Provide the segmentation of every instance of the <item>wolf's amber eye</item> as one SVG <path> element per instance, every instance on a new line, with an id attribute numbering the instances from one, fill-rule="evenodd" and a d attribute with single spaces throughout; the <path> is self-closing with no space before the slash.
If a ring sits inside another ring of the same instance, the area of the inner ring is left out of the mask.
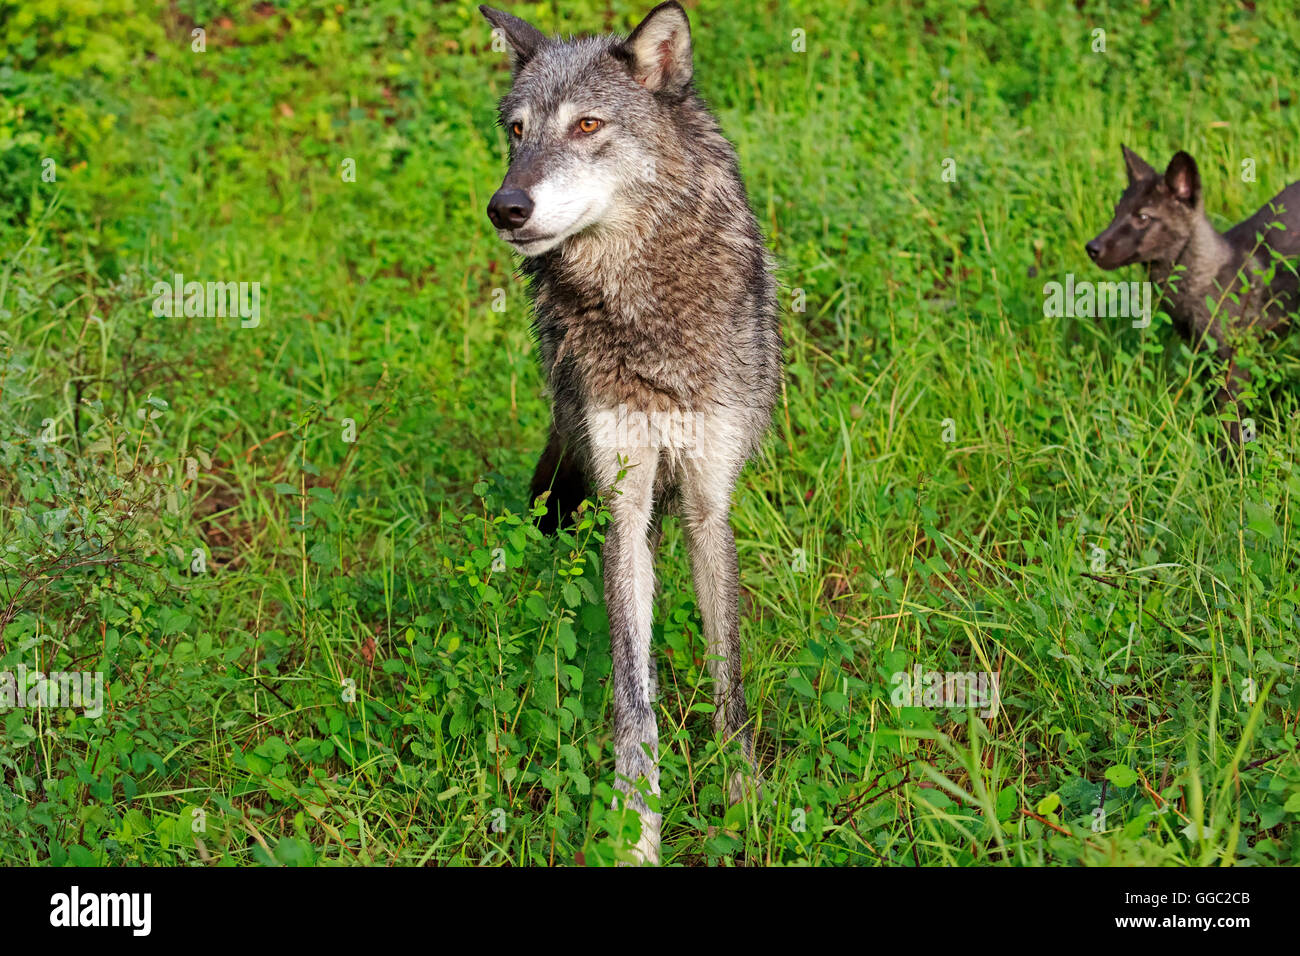
<path id="1" fill-rule="evenodd" d="M 522 123 L 518 122 L 511 123 L 511 131 L 516 137 L 522 136 L 523 128 Z"/>
<path id="2" fill-rule="evenodd" d="M 578 129 L 582 132 L 588 134 L 593 133 L 599 129 L 603 125 L 601 120 L 593 118 L 582 118 L 578 124 Z"/>

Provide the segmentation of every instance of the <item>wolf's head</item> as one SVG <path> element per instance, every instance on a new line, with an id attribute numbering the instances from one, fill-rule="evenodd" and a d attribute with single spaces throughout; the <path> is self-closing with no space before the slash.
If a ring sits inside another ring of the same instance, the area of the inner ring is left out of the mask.
<path id="1" fill-rule="evenodd" d="M 1111 224 L 1085 246 L 1086 252 L 1100 268 L 1111 270 L 1134 263 L 1175 262 L 1194 230 L 1197 218 L 1203 215 L 1201 182 L 1196 164 L 1190 155 L 1182 151 L 1175 153 L 1163 177 L 1128 147 L 1122 147 L 1128 183 L 1117 205 Z"/>
<path id="2" fill-rule="evenodd" d="M 510 165 L 500 189 L 490 198 L 487 213 L 500 236 L 526 257 L 539 255 L 579 232 L 614 219 L 631 205 L 614 201 L 633 191 L 649 189 L 657 170 L 673 154 L 673 127 L 664 114 L 690 94 L 693 69 L 690 31 L 686 13 L 677 2 L 665 2 L 654 8 L 626 40 L 615 36 L 569 39 L 549 38 L 519 18 L 485 6 L 479 8 L 513 50 L 514 84 L 500 104 L 500 119 L 509 141 Z"/>

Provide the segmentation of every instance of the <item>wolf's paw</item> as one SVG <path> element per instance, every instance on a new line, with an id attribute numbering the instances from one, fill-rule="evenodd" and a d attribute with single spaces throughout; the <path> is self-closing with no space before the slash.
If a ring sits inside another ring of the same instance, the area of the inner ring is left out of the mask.
<path id="1" fill-rule="evenodd" d="M 763 779 L 757 771 L 748 771 L 736 770 L 731 773 L 728 788 L 730 805 L 735 805 L 746 800 L 751 793 L 761 803 L 763 796 Z"/>
<path id="2" fill-rule="evenodd" d="M 640 813 L 641 835 L 637 843 L 630 849 L 635 861 L 620 861 L 618 866 L 657 866 L 660 862 L 661 830 L 661 815 L 643 812 Z"/>

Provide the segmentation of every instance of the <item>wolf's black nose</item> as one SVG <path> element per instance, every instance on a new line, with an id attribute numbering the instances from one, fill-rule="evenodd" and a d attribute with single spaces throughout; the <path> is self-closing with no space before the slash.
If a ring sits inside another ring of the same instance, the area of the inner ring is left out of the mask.
<path id="1" fill-rule="evenodd" d="M 503 189 L 497 191 L 490 200 L 487 211 L 491 222 L 499 229 L 515 229 L 527 222 L 534 207 L 533 203 L 524 191 L 516 189 Z"/>
<path id="2" fill-rule="evenodd" d="M 1089 242 L 1084 246 L 1087 253 L 1093 261 L 1096 261 L 1101 251 L 1100 245 L 1095 240 Z"/>

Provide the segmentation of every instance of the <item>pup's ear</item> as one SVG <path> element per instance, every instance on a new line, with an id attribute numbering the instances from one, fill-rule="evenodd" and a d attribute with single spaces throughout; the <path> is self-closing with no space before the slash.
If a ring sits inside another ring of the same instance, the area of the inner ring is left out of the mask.
<path id="1" fill-rule="evenodd" d="M 1122 144 L 1125 167 L 1130 184 L 1149 178 L 1155 178 L 1157 174 L 1153 167 L 1137 154 Z"/>
<path id="2" fill-rule="evenodd" d="M 653 9 L 622 44 L 615 50 L 615 54 L 628 62 L 633 78 L 652 92 L 681 92 L 690 82 L 693 75 L 692 50 L 688 18 L 684 10 L 676 0 L 669 0 Z"/>
<path id="3" fill-rule="evenodd" d="M 480 5 L 479 10 L 509 44 L 514 54 L 513 63 L 516 71 L 522 68 L 533 56 L 546 39 L 544 35 L 534 27 L 520 18 L 485 5 Z"/>
<path id="4" fill-rule="evenodd" d="M 1172 159 L 1165 173 L 1165 183 L 1176 199 L 1194 208 L 1200 199 L 1201 183 L 1197 166 L 1193 158 L 1184 151 L 1179 151 Z"/>

